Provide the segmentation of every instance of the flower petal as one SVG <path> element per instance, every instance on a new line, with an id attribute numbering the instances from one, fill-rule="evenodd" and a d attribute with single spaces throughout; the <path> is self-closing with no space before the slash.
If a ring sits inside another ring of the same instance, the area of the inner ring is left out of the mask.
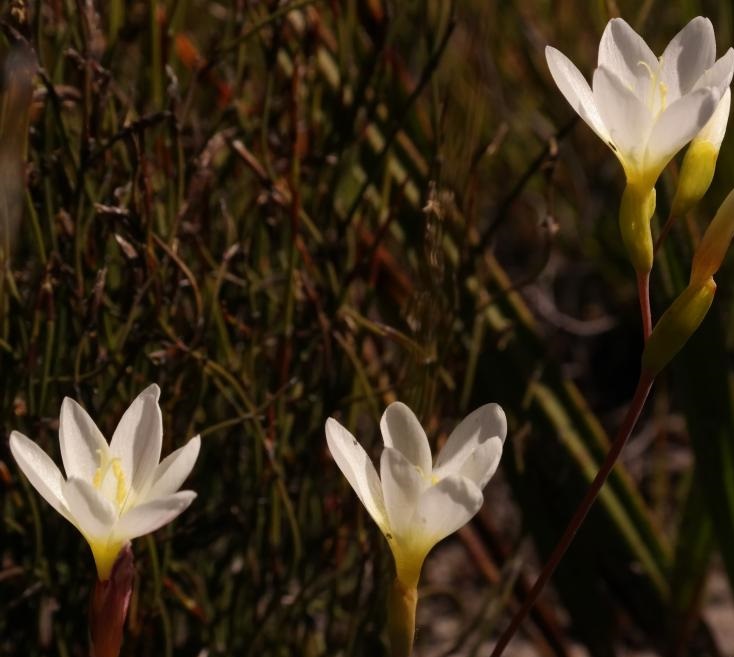
<path id="1" fill-rule="evenodd" d="M 707 141 L 714 145 L 718 151 L 723 141 L 730 113 L 731 97 L 731 93 L 729 88 L 727 88 L 714 113 L 707 123 L 695 137 L 695 141 Z"/>
<path id="2" fill-rule="evenodd" d="M 550 46 L 546 46 L 546 59 L 552 76 L 559 89 L 571 106 L 602 140 L 609 142 L 609 134 L 598 112 L 591 89 L 588 83 L 581 73 L 571 60 L 558 50 Z"/>
<path id="3" fill-rule="evenodd" d="M 713 87 L 717 89 L 722 96 L 731 83 L 734 72 L 734 49 L 729 48 L 725 54 L 720 58 L 707 70 L 701 75 L 693 87 L 692 91 L 708 87 Z"/>
<path id="4" fill-rule="evenodd" d="M 412 523 L 419 497 L 428 484 L 420 474 L 415 466 L 399 450 L 387 446 L 383 451 L 380 464 L 380 474 L 386 510 L 391 531 L 399 541 L 412 533 Z"/>
<path id="5" fill-rule="evenodd" d="M 129 540 L 154 531 L 173 520 L 190 505 L 197 495 L 192 491 L 180 491 L 172 495 L 156 499 L 133 508 L 121 517 L 114 529 L 116 539 Z"/>
<path id="6" fill-rule="evenodd" d="M 498 437 L 500 444 L 504 441 L 507 431 L 507 424 L 504 412 L 498 404 L 493 403 L 484 405 L 469 414 L 452 432 L 437 458 L 434 468 L 434 475 L 440 479 L 450 474 L 457 473 L 469 457 L 479 446 L 484 444 L 493 437 Z"/>
<path id="7" fill-rule="evenodd" d="M 717 90 L 712 88 L 704 88 L 683 96 L 676 101 L 661 114 L 653 127 L 647 147 L 647 152 L 645 158 L 646 165 L 661 171 L 674 155 L 703 128 L 710 119 L 718 105 L 719 97 Z"/>
<path id="8" fill-rule="evenodd" d="M 380 426 L 385 447 L 393 447 L 402 453 L 411 463 L 419 468 L 425 476 L 430 476 L 432 469 L 432 455 L 425 432 L 413 412 L 404 404 L 400 402 L 394 402 L 387 407 L 381 419 Z"/>
<path id="9" fill-rule="evenodd" d="M 661 80 L 667 88 L 667 98 L 669 102 L 673 102 L 681 96 L 689 92 L 704 72 L 712 66 L 715 60 L 716 47 L 714 29 L 709 19 L 700 16 L 693 19 L 670 41 L 661 58 Z"/>
<path id="10" fill-rule="evenodd" d="M 613 72 L 600 66 L 594 73 L 593 82 L 593 95 L 602 119 L 617 150 L 617 154 L 627 173 L 636 169 L 641 165 L 645 147 L 652 124 L 652 115 L 648 109 Z"/>
<path id="11" fill-rule="evenodd" d="M 64 498 L 63 491 L 65 481 L 60 470 L 47 454 L 33 441 L 17 431 L 13 431 L 10 436 L 10 450 L 19 467 L 31 484 L 46 501 L 58 512 L 66 518 L 70 518 Z"/>
<path id="12" fill-rule="evenodd" d="M 100 539 L 108 536 L 117 518 L 117 513 L 113 505 L 107 500 L 87 481 L 77 478 L 70 478 L 65 483 L 63 493 L 74 523 L 87 539 Z"/>
<path id="13" fill-rule="evenodd" d="M 146 499 L 151 500 L 169 495 L 177 491 L 189 475 L 200 452 L 201 440 L 199 436 L 194 436 L 187 444 L 168 455 L 156 468 L 153 478 L 153 483 L 146 495 Z"/>
<path id="14" fill-rule="evenodd" d="M 110 444 L 110 449 L 114 456 L 120 458 L 123 470 L 130 482 L 130 487 L 136 497 L 146 493 L 160 458 L 162 439 L 162 419 L 158 401 L 160 391 L 157 385 L 153 384 L 140 393 L 123 415 L 115 431 Z"/>
<path id="15" fill-rule="evenodd" d="M 649 90 L 651 82 L 651 72 L 656 73 L 659 67 L 659 62 L 657 58 L 645 42 L 623 19 L 616 18 L 609 21 L 600 40 L 598 55 L 598 67 L 605 68 L 622 82 L 623 86 L 630 90 L 633 96 L 644 98 Z M 597 107 L 601 108 L 597 98 Z"/>
<path id="16" fill-rule="evenodd" d="M 499 465 L 503 449 L 503 444 L 499 437 L 493 437 L 480 445 L 470 454 L 458 470 L 457 473 L 469 479 L 475 483 L 481 491 L 486 485 L 495 473 Z"/>
<path id="17" fill-rule="evenodd" d="M 388 524 L 380 481 L 374 466 L 365 451 L 351 433 L 332 417 L 326 420 L 325 429 L 328 447 L 336 463 L 350 484 L 370 515 L 384 534 L 388 529 Z"/>
<path id="18" fill-rule="evenodd" d="M 73 399 L 66 397 L 62 402 L 59 425 L 59 436 L 61 456 L 67 477 L 75 477 L 91 481 L 95 472 L 100 466 L 102 461 L 109 451 L 109 446 L 94 422 L 85 410 Z"/>
<path id="19" fill-rule="evenodd" d="M 413 522 L 413 526 L 416 533 L 415 538 L 416 542 L 423 542 L 428 549 L 464 525 L 476 514 L 483 502 L 483 497 L 481 492 L 474 482 L 460 475 L 451 475 L 425 491 L 419 499 Z"/>

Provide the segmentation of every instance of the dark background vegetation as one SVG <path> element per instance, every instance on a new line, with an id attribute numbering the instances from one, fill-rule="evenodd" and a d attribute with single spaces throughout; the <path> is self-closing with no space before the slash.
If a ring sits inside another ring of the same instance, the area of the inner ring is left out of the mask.
<path id="1" fill-rule="evenodd" d="M 552 83 L 542 51 L 548 42 L 562 49 L 590 78 L 606 20 L 622 14 L 658 52 L 693 15 L 708 15 L 716 28 L 720 55 L 732 42 L 734 19 L 729 1 L 418 0 L 127 0 L 15 0 L 2 4 L 3 49 L 27 40 L 38 58 L 25 159 L 22 217 L 0 290 L 0 655 L 85 655 L 86 609 L 94 577 L 91 554 L 78 533 L 33 492 L 10 458 L 6 436 L 18 428 L 58 460 L 58 407 L 67 394 L 82 403 L 108 437 L 133 396 L 153 381 L 162 388 L 165 454 L 201 432 L 202 452 L 188 484 L 199 498 L 173 525 L 134 543 L 137 575 L 123 655 L 384 655 L 384 601 L 392 565 L 387 545 L 328 455 L 322 428 L 332 414 L 354 431 L 373 456 L 379 453 L 378 419 L 387 403 L 400 398 L 416 411 L 436 445 L 465 413 L 490 400 L 503 404 L 511 426 L 500 473 L 487 489 L 485 507 L 476 520 L 429 558 L 416 655 L 488 655 L 486 641 L 502 629 L 533 581 L 538 555 L 549 551 L 594 473 L 636 383 L 641 343 L 634 279 L 619 238 L 616 214 L 624 176 L 613 154 L 580 122 Z M 734 579 L 734 425 L 730 391 L 732 267 L 724 266 L 713 311 L 695 339 L 656 387 L 637 433 L 554 581 L 556 593 L 545 596 L 521 633 L 530 654 L 566 656 L 578 641 L 595 657 L 610 657 L 641 648 L 660 655 L 724 655 L 734 650 L 702 613 L 712 605 L 706 581 Z M 700 207 L 676 227 L 656 265 L 652 306 L 657 317 L 687 278 L 692 245 L 733 183 L 734 147 L 726 138 L 713 187 Z M 15 198 L 23 120 L 6 114 L 0 138 L 0 193 L 8 209 Z M 677 177 L 674 163 L 658 184 L 658 213 L 664 217 Z M 445 617 L 453 623 L 440 651 L 435 629 Z"/>

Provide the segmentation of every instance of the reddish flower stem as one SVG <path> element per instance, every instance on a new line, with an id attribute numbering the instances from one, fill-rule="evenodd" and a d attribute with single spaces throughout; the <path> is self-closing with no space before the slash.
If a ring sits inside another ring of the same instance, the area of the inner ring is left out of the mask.
<path id="1" fill-rule="evenodd" d="M 653 384 L 654 377 L 643 371 L 623 422 L 613 443 L 590 487 L 567 526 L 564 533 L 546 562 L 538 578 L 521 607 L 515 614 L 507 628 L 501 636 L 490 657 L 500 657 L 519 627 L 530 611 L 547 582 L 555 571 L 597 497 L 637 422 Z"/>
<path id="2" fill-rule="evenodd" d="M 641 273 L 637 272 L 637 279 L 638 292 L 641 314 L 643 334 L 644 340 L 646 343 L 652 331 L 652 322 L 649 287 L 650 277 L 650 272 Z"/>
<path id="3" fill-rule="evenodd" d="M 133 555 L 130 543 L 127 543 L 118 555 L 108 581 L 97 581 L 90 603 L 89 619 L 90 627 L 90 657 L 119 657 L 123 636 L 123 630 L 132 591 L 134 575 Z"/>

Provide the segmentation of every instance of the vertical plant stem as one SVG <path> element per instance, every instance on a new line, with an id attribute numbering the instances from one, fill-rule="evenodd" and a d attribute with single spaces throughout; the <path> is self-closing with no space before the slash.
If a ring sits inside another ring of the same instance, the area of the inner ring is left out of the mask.
<path id="1" fill-rule="evenodd" d="M 418 595 L 416 587 L 406 587 L 396 578 L 389 594 L 388 625 L 388 632 L 390 639 L 391 657 L 408 657 L 412 655 L 415 630 L 415 619 Z"/>
<path id="2" fill-rule="evenodd" d="M 134 570 L 133 555 L 130 543 L 127 543 L 117 556 L 109 578 L 104 581 L 97 580 L 90 603 L 89 618 L 90 657 L 119 657 L 124 633 L 124 627 L 131 598 L 134 579 Z"/>
<path id="3" fill-rule="evenodd" d="M 108 36 L 112 41 L 116 40 L 118 32 L 124 21 L 125 9 L 124 2 L 121 0 L 111 0 L 109 7 L 108 30 Z"/>
<path id="4" fill-rule="evenodd" d="M 162 56 L 162 52 L 161 37 L 162 27 L 159 23 L 159 12 L 160 10 L 158 2 L 151 2 L 150 7 L 151 50 L 151 79 L 153 104 L 156 109 L 160 109 L 163 105 Z"/>
<path id="5" fill-rule="evenodd" d="M 646 272 L 642 273 L 638 272 L 637 277 L 638 292 L 641 314 L 644 341 L 647 341 L 652 331 L 652 320 L 650 302 L 649 284 L 650 280 L 650 272 Z"/>
<path id="6" fill-rule="evenodd" d="M 626 415 L 615 439 L 589 489 L 573 515 L 562 536 L 544 566 L 538 578 L 521 607 L 515 614 L 507 628 L 501 636 L 490 657 L 500 657 L 521 624 L 529 612 L 548 581 L 555 571 L 592 506 L 626 443 L 638 420 L 655 378 L 643 370 Z"/>

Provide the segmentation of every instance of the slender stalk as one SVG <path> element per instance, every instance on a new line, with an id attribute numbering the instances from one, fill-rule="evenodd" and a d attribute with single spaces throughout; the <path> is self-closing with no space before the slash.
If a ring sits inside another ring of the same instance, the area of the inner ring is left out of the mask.
<path id="1" fill-rule="evenodd" d="M 500 657 L 523 621 L 535 603 L 539 595 L 559 564 L 584 520 L 616 462 L 638 420 L 655 378 L 643 370 L 638 385 L 623 422 L 613 443 L 600 469 L 583 499 L 579 505 L 530 592 L 520 608 L 515 614 L 507 628 L 501 636 L 490 657 Z"/>
<path id="2" fill-rule="evenodd" d="M 404 586 L 396 577 L 389 598 L 388 621 L 388 632 L 390 640 L 391 657 L 408 657 L 412 656 L 415 631 L 415 620 L 418 595 L 416 586 Z"/>
<path id="3" fill-rule="evenodd" d="M 637 279 L 638 292 L 641 314 L 644 341 L 645 340 L 646 343 L 652 331 L 652 320 L 650 302 L 649 281 L 650 283 L 650 272 L 641 273 L 637 272 Z"/>
<path id="4" fill-rule="evenodd" d="M 162 55 L 161 33 L 163 28 L 159 21 L 159 13 L 161 9 L 158 2 L 151 2 L 150 7 L 151 55 L 151 80 L 153 104 L 156 109 L 160 109 L 163 105 L 163 89 L 162 70 L 163 66 Z"/>
<path id="5" fill-rule="evenodd" d="M 130 543 L 127 543 L 117 556 L 109 578 L 104 581 L 97 581 L 90 603 L 89 616 L 90 657 L 118 657 L 123 639 L 123 631 L 132 592 L 134 577 L 133 555 Z"/>

